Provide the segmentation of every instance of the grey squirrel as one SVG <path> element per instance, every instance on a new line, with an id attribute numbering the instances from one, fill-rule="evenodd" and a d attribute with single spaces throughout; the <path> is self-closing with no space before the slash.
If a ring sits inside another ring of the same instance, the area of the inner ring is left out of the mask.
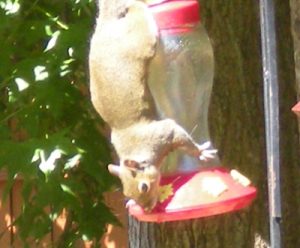
<path id="1" fill-rule="evenodd" d="M 213 157 L 215 150 L 208 150 L 208 144 L 200 145 L 194 142 L 189 134 L 172 119 L 159 119 L 155 106 L 154 101 L 147 84 L 148 64 L 154 56 L 158 37 L 158 31 L 154 20 L 146 5 L 143 1 L 131 0 L 99 0 L 99 12 L 94 33 L 91 40 L 89 59 L 91 100 L 96 110 L 111 129 L 111 141 L 120 159 L 120 165 L 108 165 L 109 171 L 120 178 L 123 186 L 123 192 L 125 196 L 133 200 L 147 211 L 151 211 L 158 201 L 161 163 L 170 151 L 179 148 L 193 156 L 204 159 Z"/>

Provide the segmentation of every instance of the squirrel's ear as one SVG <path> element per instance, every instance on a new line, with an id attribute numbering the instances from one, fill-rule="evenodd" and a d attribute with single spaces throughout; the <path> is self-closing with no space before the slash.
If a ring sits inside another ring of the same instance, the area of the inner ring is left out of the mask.
<path id="1" fill-rule="evenodd" d="M 140 166 L 141 165 L 137 162 L 133 160 L 124 160 L 124 164 L 127 168 L 128 166 L 128 169 L 135 170 L 139 168 Z"/>
<path id="2" fill-rule="evenodd" d="M 109 164 L 108 167 L 108 169 L 111 174 L 119 177 L 120 173 L 120 166 L 111 164 Z"/>

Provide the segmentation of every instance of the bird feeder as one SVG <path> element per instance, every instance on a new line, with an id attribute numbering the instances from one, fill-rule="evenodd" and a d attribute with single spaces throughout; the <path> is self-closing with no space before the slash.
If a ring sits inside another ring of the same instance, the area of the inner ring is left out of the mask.
<path id="1" fill-rule="evenodd" d="M 181 173 L 165 176 L 161 180 L 161 187 L 167 191 L 171 190 L 172 194 L 160 203 L 149 213 L 145 213 L 143 209 L 137 204 L 129 206 L 129 213 L 141 221 L 150 222 L 158 222 L 175 221 L 212 216 L 238 210 L 247 206 L 252 202 L 256 195 L 256 189 L 250 185 L 250 181 L 245 177 L 235 170 L 230 171 L 222 167 L 214 167 L 210 168 L 202 168 L 197 171 Z"/>
<path id="2" fill-rule="evenodd" d="M 198 0 L 184 1 L 158 1 L 147 1 L 158 26 L 160 36 L 156 54 L 150 65 L 148 80 L 150 89 L 162 118 L 172 118 L 189 132 L 197 143 L 201 144 L 210 142 L 208 126 L 208 110 L 213 82 L 214 66 L 213 50 L 208 36 L 200 21 Z M 199 161 L 192 157 L 176 151 L 170 154 L 162 166 L 163 175 L 160 183 L 162 196 L 159 203 L 150 213 L 146 213 L 140 206 L 133 204 L 129 206 L 129 213 L 141 221 L 154 222 L 174 221 L 204 217 L 235 211 L 248 206 L 256 196 L 256 190 L 248 179 L 236 170 L 231 170 L 221 167 L 217 156 L 209 161 Z"/>

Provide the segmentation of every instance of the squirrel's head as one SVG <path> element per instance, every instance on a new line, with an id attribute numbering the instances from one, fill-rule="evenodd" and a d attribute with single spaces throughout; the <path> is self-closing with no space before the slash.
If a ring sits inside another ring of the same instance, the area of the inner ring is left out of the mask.
<path id="1" fill-rule="evenodd" d="M 138 204 L 146 211 L 151 211 L 155 206 L 158 200 L 159 191 L 160 173 L 156 166 L 145 162 L 139 162 L 132 160 L 124 160 L 120 166 L 110 164 L 108 168 L 109 168 L 110 173 L 119 177 L 121 180 L 123 187 L 123 192 L 125 196 L 134 200 Z"/>

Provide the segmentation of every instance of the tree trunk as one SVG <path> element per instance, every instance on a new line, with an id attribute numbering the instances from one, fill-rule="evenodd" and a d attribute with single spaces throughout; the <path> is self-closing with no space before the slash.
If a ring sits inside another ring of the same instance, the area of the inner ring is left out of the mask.
<path id="1" fill-rule="evenodd" d="M 248 0 L 201 0 L 202 18 L 210 36 L 213 44 L 216 61 L 215 79 L 210 109 L 210 125 L 213 142 L 218 149 L 224 166 L 237 169 L 252 180 L 258 189 L 258 197 L 250 208 L 233 213 L 212 217 L 187 221 L 171 222 L 161 224 L 147 223 L 141 223 L 130 217 L 129 222 L 129 247 L 134 248 L 195 248 L 229 248 L 250 247 L 260 248 L 269 247 L 268 205 L 265 146 L 264 115 L 263 108 L 263 89 L 260 40 L 259 13 L 258 1 Z M 299 227 L 300 217 L 300 191 L 299 148 L 297 124 L 296 118 L 290 109 L 296 102 L 294 64 L 290 26 L 289 1 L 276 0 L 276 17 L 278 37 L 278 60 L 280 92 L 281 158 L 281 183 L 283 216 L 282 227 L 282 244 L 287 248 L 293 248 L 300 247 Z"/>
<path id="2" fill-rule="evenodd" d="M 297 87 L 298 95 L 300 91 L 300 2 L 297 0 L 290 0 L 291 16 L 291 25 L 292 33 L 294 48 L 295 69 Z"/>
<path id="3" fill-rule="evenodd" d="M 294 50 L 295 70 L 298 99 L 299 101 L 300 91 L 300 2 L 296 0 L 290 0 L 291 16 L 291 27 L 293 40 Z M 300 131 L 300 118 L 298 118 L 298 127 Z"/>

